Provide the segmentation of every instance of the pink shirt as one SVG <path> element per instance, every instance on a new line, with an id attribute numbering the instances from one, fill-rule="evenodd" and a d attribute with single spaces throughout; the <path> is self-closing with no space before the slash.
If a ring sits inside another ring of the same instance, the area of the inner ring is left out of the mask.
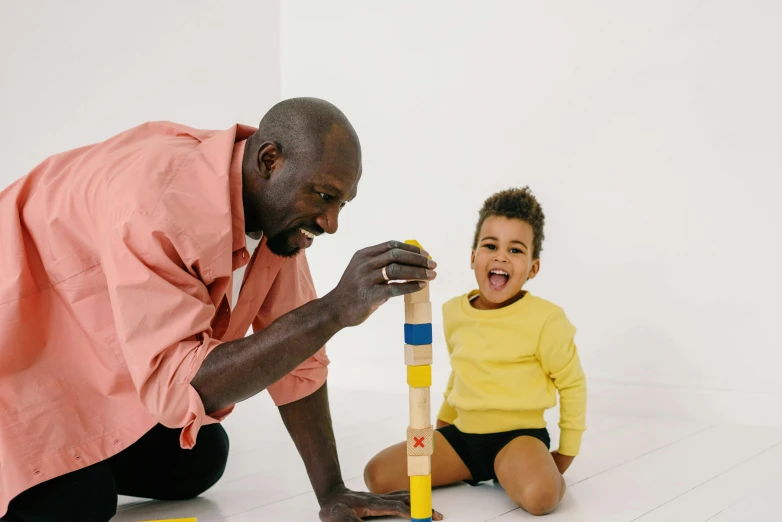
<path id="1" fill-rule="evenodd" d="M 106 141 L 53 156 L 0 193 L 0 431 L 0 517 L 6 513 L 9 500 L 38 483 L 103 460 L 125 449 L 157 423 L 181 429 L 181 447 L 194 446 L 200 426 L 221 421 L 233 407 L 206 416 L 200 397 L 190 383 L 207 355 L 223 342 L 243 337 L 250 328 L 263 329 L 278 317 L 316 297 L 305 254 L 286 259 L 271 254 L 263 240 L 250 259 L 245 243 L 241 166 L 245 141 L 255 129 L 239 125 L 222 132 L 198 130 L 166 122 L 141 125 Z M 268 389 L 277 406 L 314 393 L 327 378 L 325 348 Z M 230 310 L 233 270 L 248 264 L 236 307 Z"/>

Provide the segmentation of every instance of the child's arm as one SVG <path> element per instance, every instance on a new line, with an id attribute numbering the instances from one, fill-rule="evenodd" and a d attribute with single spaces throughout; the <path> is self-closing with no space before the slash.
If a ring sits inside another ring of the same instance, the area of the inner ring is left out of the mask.
<path id="1" fill-rule="evenodd" d="M 574 340 L 576 328 L 569 322 L 563 310 L 558 310 L 548 318 L 542 330 L 537 354 L 545 372 L 549 375 L 559 392 L 560 402 L 560 420 L 559 425 L 561 432 L 559 449 L 553 455 L 561 472 L 567 468 L 580 450 L 582 434 L 585 430 L 587 389 L 585 376 L 579 358 Z"/>

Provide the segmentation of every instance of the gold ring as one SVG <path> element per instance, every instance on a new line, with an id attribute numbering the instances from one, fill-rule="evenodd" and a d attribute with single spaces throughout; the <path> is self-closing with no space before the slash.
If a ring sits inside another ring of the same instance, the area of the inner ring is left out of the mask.
<path id="1" fill-rule="evenodd" d="M 385 280 L 385 281 L 389 281 L 386 270 L 386 266 L 383 266 L 381 271 L 382 273 L 382 275 Z"/>

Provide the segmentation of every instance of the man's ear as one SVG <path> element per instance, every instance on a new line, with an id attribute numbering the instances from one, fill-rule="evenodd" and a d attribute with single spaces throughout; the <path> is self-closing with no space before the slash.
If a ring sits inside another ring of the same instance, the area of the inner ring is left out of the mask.
<path id="1" fill-rule="evenodd" d="M 281 146 L 274 142 L 267 141 L 261 144 L 258 153 L 258 167 L 261 177 L 266 180 L 269 180 L 275 168 L 279 168 L 281 163 Z"/>

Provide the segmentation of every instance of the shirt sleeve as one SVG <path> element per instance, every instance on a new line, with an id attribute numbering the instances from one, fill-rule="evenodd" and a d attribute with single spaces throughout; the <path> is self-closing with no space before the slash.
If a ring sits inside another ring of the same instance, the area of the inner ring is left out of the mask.
<path id="1" fill-rule="evenodd" d="M 299 254 L 283 263 L 253 323 L 253 331 L 256 332 L 265 328 L 281 316 L 315 299 L 317 296 L 305 253 L 303 250 Z M 327 381 L 329 359 L 326 354 L 326 347 L 322 346 L 317 353 L 303 362 L 289 374 L 267 388 L 276 406 L 281 406 L 309 396 L 316 391 Z"/>
<path id="2" fill-rule="evenodd" d="M 181 428 L 180 443 L 183 448 L 193 448 L 200 426 L 218 422 L 230 409 L 222 410 L 210 416 L 206 414 L 201 397 L 190 384 L 206 356 L 221 343 L 212 338 L 211 322 L 216 312 L 206 286 L 200 278 L 197 249 L 189 236 L 164 219 L 140 213 L 110 229 L 101 253 L 101 265 L 105 274 L 119 343 L 129 372 L 143 404 L 159 423 L 170 428 Z"/>
<path id="3" fill-rule="evenodd" d="M 575 456 L 579 453 L 582 435 L 585 430 L 587 394 L 586 379 L 580 361 L 574 339 L 576 330 L 561 309 L 550 315 L 545 322 L 541 332 L 537 355 L 545 372 L 549 375 L 559 392 L 560 400 L 560 419 L 559 426 L 561 430 L 559 452 L 564 455 Z"/>

